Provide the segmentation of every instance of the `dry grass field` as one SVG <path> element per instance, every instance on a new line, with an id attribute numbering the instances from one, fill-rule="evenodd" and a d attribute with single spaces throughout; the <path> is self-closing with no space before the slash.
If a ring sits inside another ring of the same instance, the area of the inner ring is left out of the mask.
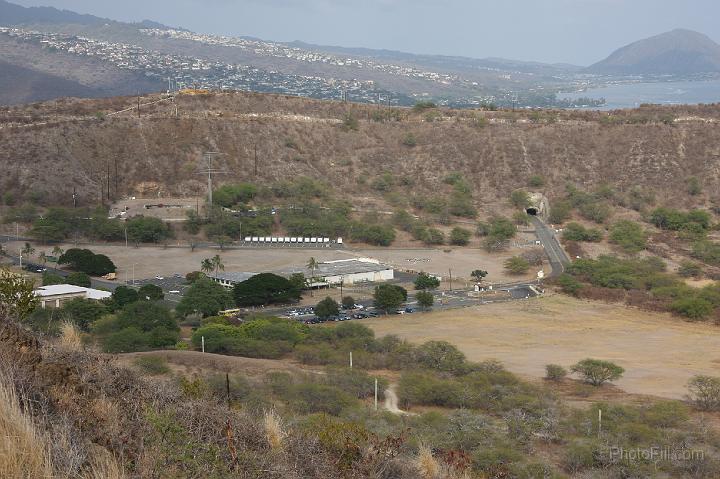
<path id="1" fill-rule="evenodd" d="M 136 279 L 152 278 L 158 275 L 168 276 L 177 273 L 184 274 L 199 270 L 201 261 L 216 254 L 221 255 L 226 271 L 259 272 L 285 269 L 289 266 L 303 266 L 312 257 L 321 262 L 359 257 L 371 257 L 390 264 L 399 270 L 423 271 L 447 277 L 451 268 L 453 278 L 469 278 L 472 270 L 480 268 L 489 271 L 489 279 L 494 282 L 512 281 L 524 279 L 520 276 L 508 276 L 502 264 L 508 258 L 526 250 L 519 248 L 512 248 L 505 252 L 497 254 L 488 254 L 483 250 L 471 248 L 416 249 L 378 248 L 357 249 L 283 248 L 255 248 L 228 250 L 221 252 L 217 249 L 197 249 L 193 252 L 187 247 L 128 247 L 113 245 L 79 245 L 80 248 L 88 248 L 97 253 L 104 254 L 111 258 L 118 268 L 118 276 L 121 281 L 132 277 L 133 264 Z M 7 244 L 8 251 L 17 253 L 25 243 L 12 242 Z M 36 254 L 53 249 L 35 243 Z M 531 270 L 526 277 L 534 278 L 537 271 Z M 66 250 L 76 246 L 63 243 L 62 248 Z M 30 259 L 37 262 L 37 256 Z"/>
<path id="2" fill-rule="evenodd" d="M 561 296 L 550 296 L 529 302 L 520 302 L 425 314 L 397 316 L 364 322 L 379 335 L 394 334 L 416 343 L 431 340 L 446 340 L 456 345 L 472 360 L 498 359 L 512 372 L 529 377 L 543 377 L 545 364 L 554 363 L 567 367 L 584 358 L 590 357 L 614 361 L 626 369 L 624 377 L 616 385 L 629 393 L 675 398 L 685 396 L 687 380 L 697 374 L 720 375 L 720 328 L 708 323 L 688 323 L 664 314 L 650 313 L 621 306 L 583 301 Z"/>

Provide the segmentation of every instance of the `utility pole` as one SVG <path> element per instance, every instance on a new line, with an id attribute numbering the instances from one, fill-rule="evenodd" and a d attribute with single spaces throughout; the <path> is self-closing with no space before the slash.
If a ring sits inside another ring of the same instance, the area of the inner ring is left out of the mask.
<path id="1" fill-rule="evenodd" d="M 257 177 L 258 175 L 258 161 L 257 144 L 254 144 L 254 176 Z"/>
<path id="2" fill-rule="evenodd" d="M 375 378 L 374 385 L 374 403 L 375 411 L 379 410 L 378 409 L 378 380 L 379 379 Z"/>
<path id="3" fill-rule="evenodd" d="M 141 105 L 140 94 L 138 90 L 137 99 L 137 108 L 138 118 L 141 118 Z"/>
<path id="4" fill-rule="evenodd" d="M 449 289 L 451 293 L 453 289 L 452 286 L 452 271 L 453 270 L 449 269 Z"/>
<path id="5" fill-rule="evenodd" d="M 203 154 L 204 165 L 199 174 L 207 175 L 208 183 L 208 217 L 210 216 L 213 205 L 212 182 L 212 174 L 222 174 L 226 173 L 226 169 L 217 167 L 213 163 L 215 158 L 224 154 L 217 152 L 207 152 Z"/>
<path id="6" fill-rule="evenodd" d="M 76 208 L 77 208 L 77 198 L 76 187 L 73 187 L 73 192 L 72 196 L 73 200 L 73 207 Z"/>

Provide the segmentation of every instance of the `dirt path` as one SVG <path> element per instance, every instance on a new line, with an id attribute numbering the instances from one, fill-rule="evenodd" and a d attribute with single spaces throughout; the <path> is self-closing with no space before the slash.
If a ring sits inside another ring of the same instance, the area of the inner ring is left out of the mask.
<path id="1" fill-rule="evenodd" d="M 685 397 L 687 380 L 698 374 L 720 376 L 720 328 L 710 323 L 688 323 L 669 315 L 644 312 L 622 306 L 581 301 L 562 296 L 549 296 L 542 299 L 426 314 L 406 315 L 365 321 L 378 335 L 395 334 L 416 343 L 432 340 L 446 340 L 456 345 L 472 360 L 498 359 L 517 374 L 538 378 L 543 376 L 545 364 L 554 363 L 567 367 L 584 358 L 591 357 L 613 361 L 627 369 L 624 376 L 616 385 L 627 392 L 679 399 Z"/>

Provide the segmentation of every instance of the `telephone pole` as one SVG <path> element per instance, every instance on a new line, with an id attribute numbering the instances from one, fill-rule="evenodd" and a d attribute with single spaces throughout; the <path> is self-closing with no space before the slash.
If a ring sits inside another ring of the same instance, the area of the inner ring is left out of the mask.
<path id="1" fill-rule="evenodd" d="M 213 193 L 212 178 L 213 174 L 223 174 L 227 173 L 226 169 L 217 167 L 214 163 L 215 158 L 223 155 L 223 153 L 217 152 L 207 152 L 203 154 L 203 166 L 199 172 L 199 174 L 207 175 L 208 183 L 208 218 L 212 210 L 213 204 Z"/>

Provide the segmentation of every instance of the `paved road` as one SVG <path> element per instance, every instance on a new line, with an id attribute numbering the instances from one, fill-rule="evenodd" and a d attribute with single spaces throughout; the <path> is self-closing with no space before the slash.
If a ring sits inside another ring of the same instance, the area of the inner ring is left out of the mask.
<path id="1" fill-rule="evenodd" d="M 557 239 L 553 230 L 537 217 L 530 217 L 536 229 L 536 234 L 543 246 L 548 257 L 552 270 L 549 277 L 554 278 L 562 274 L 565 270 L 566 265 L 570 264 L 570 260 Z"/>

